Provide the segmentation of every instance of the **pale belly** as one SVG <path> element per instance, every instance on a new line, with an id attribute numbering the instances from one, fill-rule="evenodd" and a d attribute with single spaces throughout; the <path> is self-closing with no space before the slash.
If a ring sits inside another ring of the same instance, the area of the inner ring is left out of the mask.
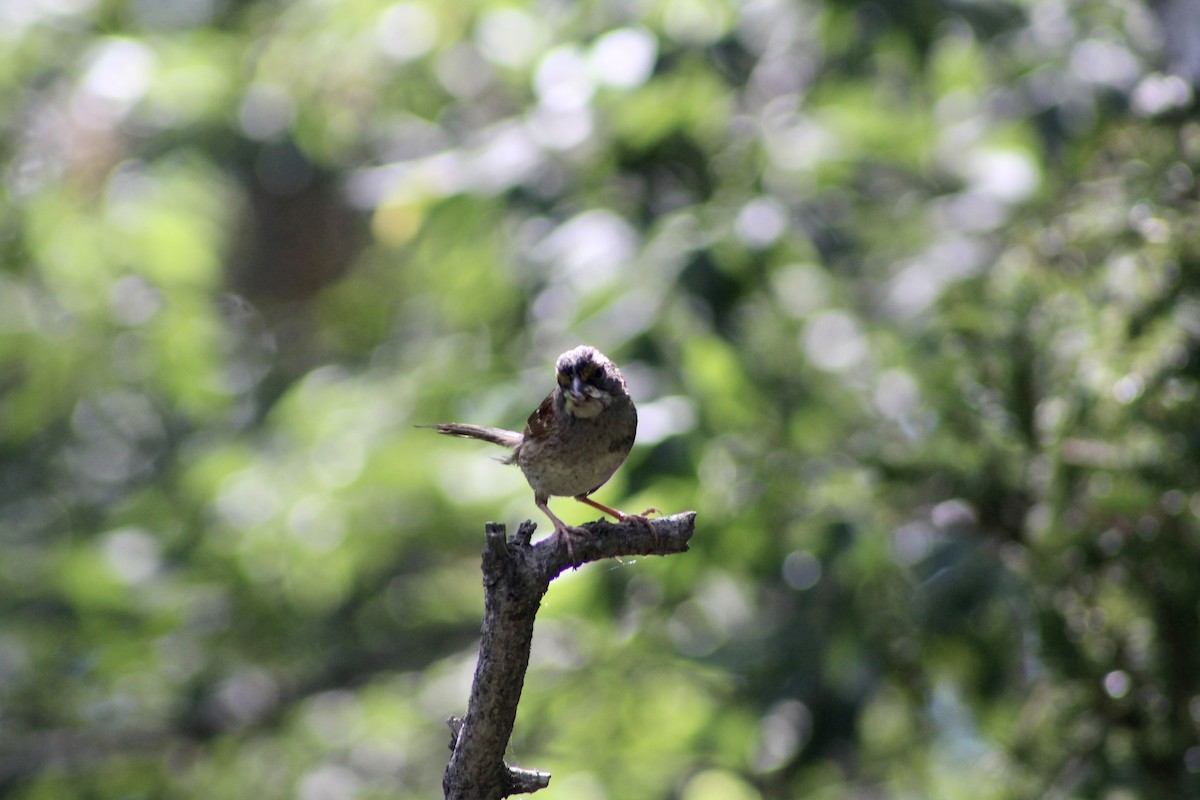
<path id="1" fill-rule="evenodd" d="M 575 496 L 591 492 L 607 481 L 625 460 L 626 453 L 605 453 L 599 456 L 558 458 L 518 459 L 519 464 L 535 494 L 549 496 Z"/>
<path id="2" fill-rule="evenodd" d="M 605 415 L 617 411 L 617 419 L 605 419 L 598 428 L 595 421 L 579 421 L 554 440 L 528 444 L 518 449 L 516 461 L 536 494 L 540 496 L 575 496 L 592 492 L 606 482 L 626 459 L 633 440 L 633 432 L 636 428 L 636 415 L 630 406 L 619 410 L 611 409 Z"/>

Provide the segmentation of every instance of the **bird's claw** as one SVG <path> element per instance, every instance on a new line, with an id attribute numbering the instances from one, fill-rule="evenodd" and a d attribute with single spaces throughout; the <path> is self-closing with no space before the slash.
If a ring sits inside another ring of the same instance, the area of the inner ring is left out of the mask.
<path id="1" fill-rule="evenodd" d="M 576 527 L 564 526 L 556 529 L 555 533 L 565 546 L 567 554 L 573 568 L 578 570 L 579 562 L 575 555 L 571 539 L 571 534 L 584 534 L 588 532 L 584 529 Z"/>
<path id="2" fill-rule="evenodd" d="M 645 528 L 651 535 L 656 546 L 659 544 L 658 533 L 647 516 L 652 513 L 662 513 L 653 507 L 648 509 L 640 514 L 623 514 L 618 517 L 620 522 L 633 522 Z"/>

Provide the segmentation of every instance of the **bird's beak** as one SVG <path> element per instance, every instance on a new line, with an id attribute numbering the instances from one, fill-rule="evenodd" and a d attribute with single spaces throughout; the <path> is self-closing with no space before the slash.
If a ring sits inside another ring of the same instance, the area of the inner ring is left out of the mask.
<path id="1" fill-rule="evenodd" d="M 567 392 L 572 401 L 576 403 L 581 403 L 588 399 L 588 396 L 584 390 L 584 385 L 581 379 L 576 375 L 572 380 Z"/>

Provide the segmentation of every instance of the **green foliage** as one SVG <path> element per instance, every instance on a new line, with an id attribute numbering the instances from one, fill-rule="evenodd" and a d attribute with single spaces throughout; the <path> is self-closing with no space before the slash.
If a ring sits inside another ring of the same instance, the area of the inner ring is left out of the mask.
<path id="1" fill-rule="evenodd" d="M 35 3 L 0 11 L 4 176 L 0 227 L 0 793 L 7 797 L 434 797 L 447 756 L 444 718 L 464 711 L 481 609 L 478 563 L 483 521 L 537 518 L 527 486 L 483 444 L 445 440 L 413 426 L 453 419 L 519 428 L 549 387 L 552 358 L 583 340 L 609 353 L 625 370 L 642 413 L 638 447 L 599 499 L 627 509 L 699 510 L 699 530 L 686 556 L 590 566 L 557 581 L 545 600 L 511 758 L 555 773 L 545 798 L 659 797 L 698 800 L 870 797 L 1188 797 L 1200 794 L 1200 453 L 1197 370 L 1200 134 L 1181 80 L 1155 71 L 1158 16 L 1138 4 L 734 3 L 723 0 L 563 4 L 358 0 L 339 3 Z M 555 499 L 568 522 L 590 519 L 589 510 Z"/>

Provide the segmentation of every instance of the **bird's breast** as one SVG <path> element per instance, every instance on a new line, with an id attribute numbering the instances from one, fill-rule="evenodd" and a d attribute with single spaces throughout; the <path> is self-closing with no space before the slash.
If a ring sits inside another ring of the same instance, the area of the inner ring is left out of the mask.
<path id="1" fill-rule="evenodd" d="M 593 419 L 565 418 L 544 436 L 526 439 L 517 450 L 516 460 L 536 494 L 551 496 L 574 496 L 591 492 L 606 482 L 625 460 L 632 446 L 636 430 L 636 413 L 631 402 L 615 404 Z"/>

